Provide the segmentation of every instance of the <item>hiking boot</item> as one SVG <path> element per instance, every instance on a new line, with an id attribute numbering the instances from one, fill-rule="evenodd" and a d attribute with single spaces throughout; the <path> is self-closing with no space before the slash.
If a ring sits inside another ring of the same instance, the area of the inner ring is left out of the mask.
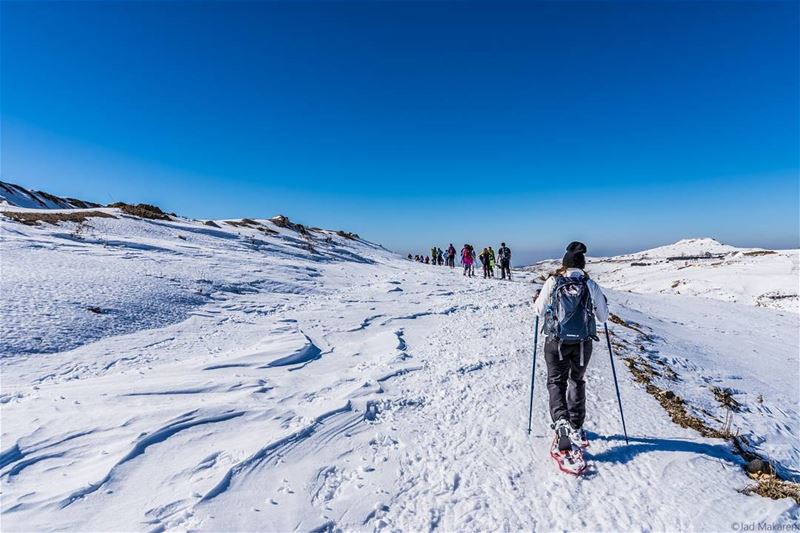
<path id="1" fill-rule="evenodd" d="M 560 419 L 553 424 L 553 425 L 558 443 L 558 450 L 562 452 L 571 450 L 572 446 L 572 442 L 570 436 L 572 429 L 569 423 L 566 419 Z"/>
<path id="2" fill-rule="evenodd" d="M 573 444 L 579 447 L 584 448 L 588 446 L 588 439 L 586 433 L 582 427 L 575 428 L 574 426 L 570 426 L 570 432 L 569 437 Z"/>

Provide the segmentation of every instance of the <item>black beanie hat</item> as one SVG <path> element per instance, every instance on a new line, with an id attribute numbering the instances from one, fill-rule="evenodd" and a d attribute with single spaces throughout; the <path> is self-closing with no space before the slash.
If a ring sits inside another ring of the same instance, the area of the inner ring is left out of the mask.
<path id="1" fill-rule="evenodd" d="M 565 255 L 563 256 L 562 265 L 568 268 L 574 268 L 585 269 L 585 257 L 584 255 L 587 250 L 586 246 L 582 242 L 573 241 L 567 246 Z"/>

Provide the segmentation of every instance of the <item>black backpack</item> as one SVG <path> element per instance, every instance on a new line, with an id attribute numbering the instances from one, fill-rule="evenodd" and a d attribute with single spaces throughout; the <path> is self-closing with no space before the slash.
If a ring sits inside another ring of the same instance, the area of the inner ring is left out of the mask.
<path id="1" fill-rule="evenodd" d="M 548 336 L 556 340 L 561 344 L 577 344 L 589 339 L 598 340 L 591 296 L 587 282 L 589 278 L 585 275 L 578 277 L 571 277 L 557 276 L 551 296 L 551 304 L 545 317 L 545 332 Z"/>

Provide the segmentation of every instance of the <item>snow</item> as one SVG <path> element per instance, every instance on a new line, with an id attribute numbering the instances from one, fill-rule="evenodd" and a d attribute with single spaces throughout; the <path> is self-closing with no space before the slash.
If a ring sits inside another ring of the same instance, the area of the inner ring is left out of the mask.
<path id="1" fill-rule="evenodd" d="M 587 269 L 595 280 L 605 286 L 640 293 L 679 294 L 742 303 L 800 314 L 800 250 L 767 250 L 756 248 L 738 248 L 720 243 L 710 238 L 682 240 L 674 244 L 621 256 L 606 258 L 587 258 Z M 558 262 L 546 261 L 530 268 L 536 272 L 557 268 Z"/>
<path id="2" fill-rule="evenodd" d="M 77 208 L 96 207 L 97 205 L 90 202 L 84 202 L 79 200 L 62 198 L 40 191 L 31 191 L 21 186 L 14 184 L 0 181 L 0 206 L 7 206 L 36 209 L 64 209 Z"/>
<path id="3" fill-rule="evenodd" d="M 646 341 L 636 332 L 611 323 L 615 343 L 630 342 L 617 356 L 617 370 L 631 444 L 622 439 L 608 353 L 596 342 L 588 371 L 589 471 L 579 479 L 560 474 L 548 454 L 550 443 L 541 345 L 535 385 L 533 435 L 526 434 L 533 328 L 532 297 L 538 272 L 518 272 L 514 282 L 463 278 L 459 271 L 409 262 L 376 245 L 320 230 L 306 236 L 263 219 L 253 228 L 217 222 L 219 229 L 190 220 L 146 221 L 108 210 L 117 218 L 90 218 L 84 224 L 26 226 L 0 217 L 1 273 L 0 512 L 3 530 L 205 530 L 209 531 L 366 530 L 727 530 L 737 522 L 795 523 L 800 516 L 797 503 L 738 493 L 750 482 L 728 444 L 677 426 L 620 362 L 640 342 L 647 357 L 668 360 L 682 379 L 670 385 L 692 405 L 708 410 L 707 421 L 724 416 L 708 387 L 729 385 L 746 410 L 735 414 L 735 424 L 763 452 L 781 464 L 784 476 L 798 476 L 798 314 L 754 305 L 660 292 L 657 284 L 638 293 L 608 284 L 611 311 L 649 334 Z M 752 273 L 767 265 L 779 271 L 790 256 L 735 256 Z M 748 295 L 704 263 L 695 269 L 742 300 Z M 619 258 L 611 274 L 631 281 L 640 271 Z M 787 290 L 779 275 L 772 290 Z"/>

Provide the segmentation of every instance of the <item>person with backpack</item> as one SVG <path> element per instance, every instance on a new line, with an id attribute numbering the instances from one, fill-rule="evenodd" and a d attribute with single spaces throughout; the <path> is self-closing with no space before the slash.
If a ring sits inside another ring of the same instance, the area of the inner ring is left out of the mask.
<path id="1" fill-rule="evenodd" d="M 448 265 L 452 268 L 456 267 L 455 266 L 455 262 L 456 250 L 452 243 L 451 242 L 448 248 Z"/>
<path id="2" fill-rule="evenodd" d="M 498 255 L 500 260 L 501 274 L 501 279 L 506 279 L 506 275 L 509 281 L 511 281 L 511 272 L 510 268 L 511 254 L 511 250 L 506 245 L 503 241 L 498 251 Z"/>
<path id="3" fill-rule="evenodd" d="M 586 437 L 583 427 L 586 414 L 585 403 L 585 371 L 592 354 L 592 340 L 598 340 L 595 319 L 602 323 L 608 319 L 607 299 L 600 288 L 585 272 L 585 260 L 586 246 L 579 242 L 573 242 L 568 245 L 560 268 L 549 276 L 535 300 L 534 307 L 537 316 L 545 318 L 542 331 L 545 335 L 544 354 L 547 367 L 550 414 L 558 443 L 558 451 L 570 450 L 573 443 L 578 446 L 586 446 Z"/>
<path id="4" fill-rule="evenodd" d="M 439 266 L 443 265 L 444 261 L 443 252 L 441 248 L 437 248 L 437 252 L 438 264 Z"/>
<path id="5" fill-rule="evenodd" d="M 435 265 L 437 264 L 438 254 L 437 249 L 435 246 L 431 248 L 431 264 Z"/>
<path id="6" fill-rule="evenodd" d="M 475 265 L 477 262 L 477 256 L 473 245 L 469 244 L 465 246 L 467 246 L 471 257 L 470 274 L 470 276 L 474 277 L 475 273 Z"/>
<path id="7" fill-rule="evenodd" d="M 494 277 L 494 270 L 496 262 L 495 255 L 495 253 L 491 246 L 488 247 L 489 259 L 489 277 L 492 278 Z"/>
<path id="8" fill-rule="evenodd" d="M 469 244 L 465 244 L 461 251 L 461 262 L 464 266 L 464 270 L 463 275 L 466 276 L 473 277 L 474 274 L 473 269 L 474 257 L 473 253 L 470 249 Z"/>

